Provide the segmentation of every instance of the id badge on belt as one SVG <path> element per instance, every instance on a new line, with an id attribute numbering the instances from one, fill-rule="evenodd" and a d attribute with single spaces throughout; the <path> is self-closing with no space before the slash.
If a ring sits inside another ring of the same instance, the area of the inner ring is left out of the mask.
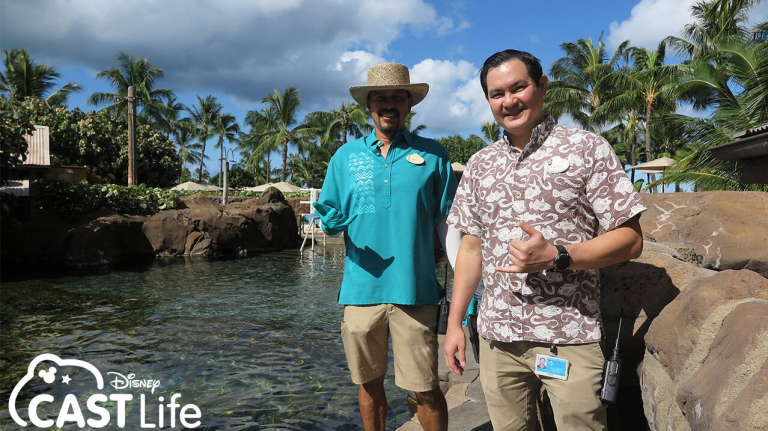
<path id="1" fill-rule="evenodd" d="M 568 375 L 569 364 L 568 360 L 561 358 L 539 354 L 536 354 L 536 359 L 535 374 L 541 376 L 545 376 L 567 381 Z"/>

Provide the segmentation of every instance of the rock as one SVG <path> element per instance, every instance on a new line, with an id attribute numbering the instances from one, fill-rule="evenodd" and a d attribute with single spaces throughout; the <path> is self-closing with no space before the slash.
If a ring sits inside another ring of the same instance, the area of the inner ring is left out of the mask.
<path id="1" fill-rule="evenodd" d="M 70 230 L 67 250 L 65 254 L 65 262 L 66 266 L 81 268 L 140 261 L 150 261 L 154 259 L 154 253 L 151 245 L 147 239 L 142 233 L 142 225 L 145 217 L 136 216 L 110 215 L 105 217 L 100 217 L 83 226 Z"/>
<path id="2" fill-rule="evenodd" d="M 701 258 L 704 267 L 716 269 L 749 269 L 768 277 L 768 248 L 764 247 L 768 239 L 768 193 L 760 192 L 742 192 L 718 191 L 716 192 L 652 194 L 641 195 L 648 209 L 640 219 L 643 231 L 646 236 L 658 242 L 676 243 L 691 247 Z"/>
<path id="3" fill-rule="evenodd" d="M 748 270 L 729 270 L 696 280 L 681 292 L 654 320 L 645 338 L 647 344 L 645 357 L 641 367 L 642 392 L 647 421 L 653 430 L 679 429 L 704 430 L 733 429 L 766 429 L 768 418 L 765 414 L 768 379 L 768 279 Z"/>
<path id="4" fill-rule="evenodd" d="M 262 193 L 258 199 L 258 204 L 275 203 L 287 203 L 286 199 L 280 190 L 274 187 L 269 187 Z"/>
<path id="5" fill-rule="evenodd" d="M 163 211 L 148 218 L 144 225 L 143 230 L 157 255 L 171 256 L 184 254 L 220 256 L 233 255 L 248 255 L 255 252 L 295 247 L 299 240 L 298 229 L 292 208 L 284 200 L 280 201 L 282 194 L 274 188 L 275 192 L 271 194 L 272 203 L 261 203 L 255 199 L 249 199 L 222 207 L 203 195 L 194 195 L 183 199 L 187 209 Z"/>
<path id="6" fill-rule="evenodd" d="M 182 196 L 180 199 L 186 208 L 192 209 L 195 208 L 203 209 L 216 210 L 221 211 L 221 206 L 216 203 L 208 196 L 202 193 L 197 193 L 197 194 L 186 196 Z"/>

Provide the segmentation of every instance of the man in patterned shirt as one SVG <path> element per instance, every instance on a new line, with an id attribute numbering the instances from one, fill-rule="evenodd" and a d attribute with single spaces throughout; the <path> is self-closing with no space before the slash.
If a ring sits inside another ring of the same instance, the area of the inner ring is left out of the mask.
<path id="1" fill-rule="evenodd" d="M 368 85 L 349 88 L 351 95 L 360 104 L 367 107 L 375 126 L 373 133 L 343 145 L 331 159 L 319 200 L 315 206 L 321 215 L 323 230 L 332 236 L 345 232 L 346 260 L 338 301 L 345 306 L 342 327 L 342 339 L 353 382 L 359 385 L 359 406 L 366 430 L 384 430 L 386 425 L 387 402 L 384 390 L 384 380 L 388 364 L 388 337 L 391 336 L 397 387 L 416 392 L 418 417 L 425 430 L 447 430 L 447 405 L 438 383 L 437 305 L 441 289 L 436 277 L 434 255 L 434 233 L 437 226 L 444 248 L 455 241 L 444 241 L 448 231 L 446 221 L 457 185 L 446 150 L 436 141 L 411 134 L 404 125 L 411 107 L 426 98 L 428 84 L 411 84 L 407 67 L 401 64 L 388 63 L 374 66 L 368 71 Z M 458 248 L 459 239 L 454 247 L 445 249 L 450 259 Z"/>
<path id="2" fill-rule="evenodd" d="M 480 82 L 495 119 L 504 130 L 503 138 L 477 153 L 468 161 L 447 222 L 464 233 L 456 263 L 452 306 L 444 349 L 447 365 L 459 375 L 465 363 L 465 340 L 460 325 L 469 302 L 482 275 L 484 289 L 477 329 L 481 336 L 480 375 L 494 430 L 533 430 L 535 426 L 535 398 L 543 384 L 550 396 L 558 430 L 606 429 L 606 411 L 599 399 L 604 358 L 599 343 L 601 339 L 599 269 L 640 256 L 643 241 L 638 216 L 645 208 L 607 140 L 593 133 L 560 126 L 543 109 L 548 80 L 534 55 L 510 49 L 488 57 L 480 72 Z M 549 361 L 567 360 L 565 379 L 552 378 L 536 370 L 537 356 Z M 597 237 L 598 225 L 606 232 Z"/>

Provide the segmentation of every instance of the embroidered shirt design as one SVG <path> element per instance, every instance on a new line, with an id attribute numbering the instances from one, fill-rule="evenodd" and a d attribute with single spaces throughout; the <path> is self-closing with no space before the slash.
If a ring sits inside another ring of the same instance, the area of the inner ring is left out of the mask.
<path id="1" fill-rule="evenodd" d="M 374 160 L 370 154 L 365 152 L 349 155 L 349 174 L 351 178 L 352 190 L 352 214 L 375 213 L 375 197 L 373 177 L 374 175 Z"/>

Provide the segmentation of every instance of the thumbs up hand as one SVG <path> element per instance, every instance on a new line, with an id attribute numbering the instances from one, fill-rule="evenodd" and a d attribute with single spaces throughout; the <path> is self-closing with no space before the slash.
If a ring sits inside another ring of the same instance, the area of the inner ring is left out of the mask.
<path id="1" fill-rule="evenodd" d="M 520 222 L 520 226 L 523 231 L 529 235 L 529 239 L 525 241 L 521 240 L 511 240 L 509 246 L 509 254 L 510 266 L 497 266 L 496 270 L 501 272 L 512 273 L 534 273 L 553 268 L 553 262 L 558 253 L 555 247 L 546 242 L 541 232 L 524 222 Z"/>

